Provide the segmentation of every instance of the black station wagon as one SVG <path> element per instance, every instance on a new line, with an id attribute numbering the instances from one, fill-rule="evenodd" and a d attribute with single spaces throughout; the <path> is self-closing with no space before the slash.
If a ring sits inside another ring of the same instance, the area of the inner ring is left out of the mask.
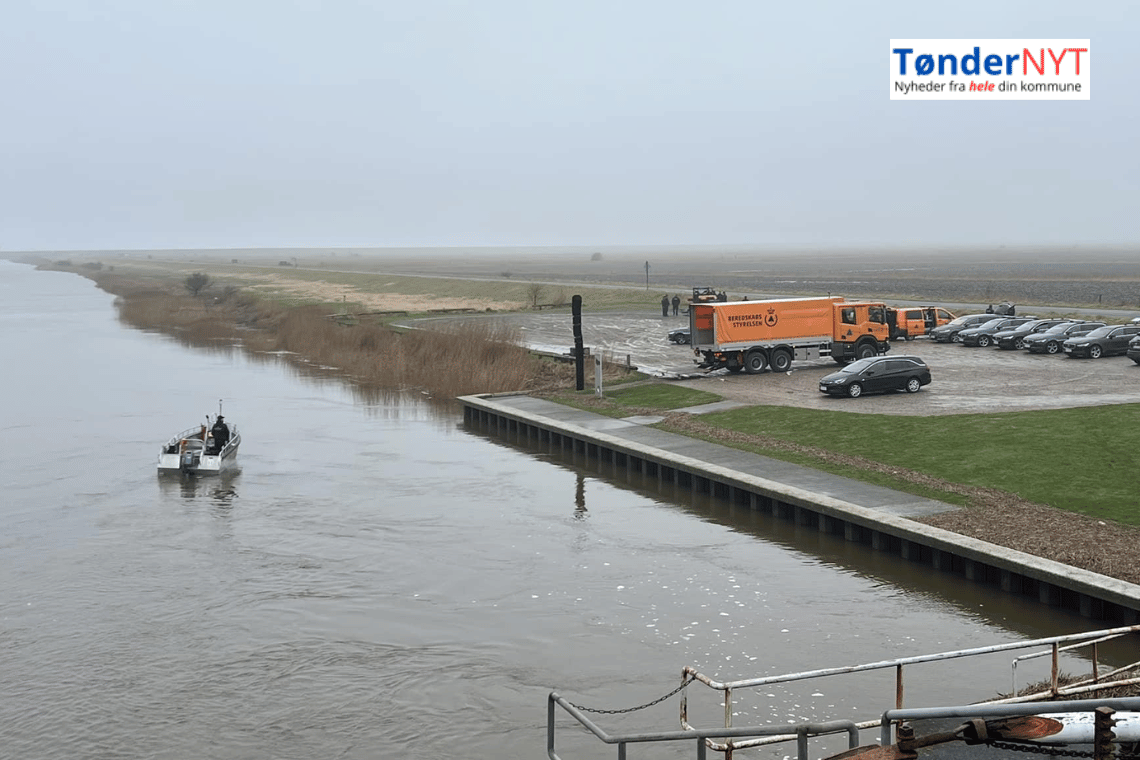
<path id="1" fill-rule="evenodd" d="M 819 391 L 831 395 L 843 395 L 855 398 L 867 393 L 903 390 L 913 394 L 931 382 L 930 370 L 923 360 L 916 356 L 881 356 L 858 360 L 837 371 L 824 376 L 820 381 Z"/>

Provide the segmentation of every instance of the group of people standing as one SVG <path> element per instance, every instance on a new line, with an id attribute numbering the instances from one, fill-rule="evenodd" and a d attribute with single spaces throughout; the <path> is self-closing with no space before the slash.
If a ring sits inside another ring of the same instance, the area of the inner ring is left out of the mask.
<path id="1" fill-rule="evenodd" d="M 675 295 L 670 298 L 666 293 L 661 299 L 662 316 L 666 317 L 670 315 L 670 308 L 671 306 L 673 316 L 678 316 L 681 299 L 679 295 Z M 715 294 L 717 301 L 727 302 L 728 298 L 724 290 Z M 749 300 L 746 296 L 742 300 Z"/>

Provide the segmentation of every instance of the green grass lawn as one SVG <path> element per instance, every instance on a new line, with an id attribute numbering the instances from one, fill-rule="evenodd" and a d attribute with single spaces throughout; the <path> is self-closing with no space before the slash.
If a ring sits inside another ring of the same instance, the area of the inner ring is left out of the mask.
<path id="1" fill-rule="evenodd" d="M 658 382 L 622 389 L 619 382 L 607 381 L 603 399 L 596 401 L 591 388 L 580 392 L 566 391 L 547 395 L 550 400 L 603 415 L 618 418 L 629 416 L 636 410 L 647 409 L 665 411 L 721 401 L 722 397 L 712 393 Z M 646 376 L 639 373 L 631 373 L 631 383 Z"/>
<path id="2" fill-rule="evenodd" d="M 671 410 L 721 401 L 720 396 L 709 392 L 660 383 L 654 383 L 635 387 L 610 391 L 606 391 L 606 398 L 615 403 L 627 407 L 651 407 L 663 410 Z"/>
<path id="3" fill-rule="evenodd" d="M 1056 410 L 925 417 L 862 414 L 783 407 L 754 406 L 701 416 L 703 421 L 715 426 L 746 433 L 761 434 L 919 471 L 947 481 L 998 489 L 1061 509 L 1128 524 L 1140 524 L 1140 489 L 1135 482 L 1140 471 L 1140 403 Z"/>

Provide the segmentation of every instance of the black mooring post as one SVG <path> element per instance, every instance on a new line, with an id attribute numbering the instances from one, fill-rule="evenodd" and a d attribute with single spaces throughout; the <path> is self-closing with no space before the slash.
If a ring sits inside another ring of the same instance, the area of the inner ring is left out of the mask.
<path id="1" fill-rule="evenodd" d="M 584 355 L 581 317 L 582 297 L 575 294 L 572 298 L 572 312 L 574 343 L 574 353 L 576 372 L 576 390 L 581 392 L 584 388 Z"/>

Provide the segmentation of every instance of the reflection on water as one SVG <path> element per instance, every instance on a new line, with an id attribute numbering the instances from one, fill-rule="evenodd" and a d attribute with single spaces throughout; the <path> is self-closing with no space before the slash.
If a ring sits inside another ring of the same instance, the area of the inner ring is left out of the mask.
<path id="1" fill-rule="evenodd" d="M 186 500 L 204 499 L 220 506 L 230 506 L 237 497 L 241 471 L 241 467 L 235 467 L 217 475 L 191 475 L 173 472 L 158 472 L 157 477 L 160 490 L 166 496 L 177 495 Z"/>
<path id="2" fill-rule="evenodd" d="M 805 563 L 825 565 L 856 577 L 867 578 L 918 604 L 932 602 L 940 607 L 951 608 L 982 623 L 995 624 L 1034 638 L 1105 627 L 1101 621 L 1091 621 L 1070 610 L 1043 606 L 1032 598 L 1005 593 L 996 587 L 979 582 L 968 582 L 962 577 L 908 559 L 804 525 L 671 482 L 662 482 L 654 475 L 647 475 L 550 442 L 542 443 L 521 433 L 475 423 L 467 423 L 468 430 L 497 444 L 536 456 L 573 471 L 576 476 L 576 518 L 585 514 L 585 483 L 595 474 L 614 487 L 639 493 L 669 507 L 802 555 Z M 1135 647 L 1131 642 L 1117 641 L 1102 645 L 1101 656 L 1123 664 L 1135 657 Z"/>
<path id="3" fill-rule="evenodd" d="M 575 504 L 575 518 L 581 520 L 587 517 L 587 510 L 585 502 L 585 476 L 579 472 L 576 477 Z"/>

